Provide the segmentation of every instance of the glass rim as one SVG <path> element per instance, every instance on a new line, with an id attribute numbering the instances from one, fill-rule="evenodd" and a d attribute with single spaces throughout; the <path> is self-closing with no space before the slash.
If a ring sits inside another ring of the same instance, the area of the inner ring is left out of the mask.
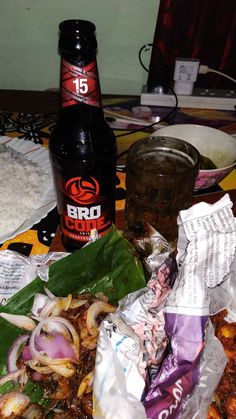
<path id="1" fill-rule="evenodd" d="M 200 165 L 201 155 L 197 148 L 190 143 L 184 140 L 179 139 L 174 137 L 166 136 L 154 137 L 150 136 L 145 138 L 140 139 L 134 142 L 130 147 L 127 154 L 126 167 L 128 162 L 136 156 L 136 158 L 139 158 L 141 154 L 145 154 L 156 151 L 160 150 L 167 151 L 172 151 L 177 153 L 180 152 L 188 157 L 192 160 L 192 167 L 194 168 Z M 177 145 L 184 147 L 181 149 L 175 148 L 174 143 Z M 146 146 L 150 146 L 150 149 L 146 150 L 141 150 Z M 188 153 L 189 149 L 192 153 Z M 186 169 L 187 172 L 190 169 Z M 165 144 L 161 143 L 165 142 Z"/>

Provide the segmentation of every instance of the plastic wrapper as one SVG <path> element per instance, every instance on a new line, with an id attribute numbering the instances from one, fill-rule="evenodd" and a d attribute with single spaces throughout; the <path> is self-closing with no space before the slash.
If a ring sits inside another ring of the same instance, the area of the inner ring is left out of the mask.
<path id="1" fill-rule="evenodd" d="M 51 252 L 46 254 L 34 255 L 27 257 L 17 252 L 9 250 L 0 251 L 0 306 L 5 304 L 10 297 L 30 283 L 38 276 L 43 281 L 47 282 L 49 278 L 49 265 L 71 254 L 70 253 L 64 252 Z M 97 230 L 93 229 L 91 232 L 89 240 L 84 246 L 85 247 L 98 240 L 99 236 Z"/>
<path id="2" fill-rule="evenodd" d="M 153 419 L 178 418 L 205 418 L 211 401 L 212 394 L 222 375 L 227 359 L 220 342 L 215 338 L 209 317 L 211 313 L 230 305 L 233 300 L 231 296 L 234 284 L 234 267 L 236 240 L 236 225 L 229 196 L 226 194 L 221 200 L 212 205 L 201 203 L 179 213 L 179 234 L 177 260 L 178 266 L 178 275 L 171 290 L 171 269 L 163 282 L 160 276 L 163 266 L 158 267 L 148 284 L 148 288 L 132 294 L 120 302 L 118 313 L 107 318 L 102 325 L 98 346 L 94 392 L 95 419 L 131 419 L 136 417 Z M 119 406 L 127 406 L 120 413 Z M 103 351 L 105 341 L 107 351 Z M 152 327 L 146 329 L 152 322 Z"/>
<path id="3" fill-rule="evenodd" d="M 174 257 L 170 254 L 154 271 L 146 287 L 133 293 L 129 294 L 120 301 L 117 313 L 108 316 L 101 326 L 96 360 L 94 390 L 94 418 L 137 418 L 141 419 L 146 417 L 145 411 L 140 399 L 147 381 L 151 380 L 152 375 L 156 375 L 165 353 L 168 344 L 165 328 L 164 314 L 161 309 L 177 276 L 177 265 Z"/>
<path id="4" fill-rule="evenodd" d="M 48 281 L 48 268 L 50 264 L 68 255 L 68 253 L 60 252 L 55 252 L 27 257 L 14 251 L 6 250 L 0 252 L 0 305 L 4 305 L 11 296 L 27 285 L 38 276 L 44 281 Z"/>
<path id="5" fill-rule="evenodd" d="M 63 252 L 52 252 L 45 254 L 35 255 L 27 257 L 17 252 L 8 250 L 0 251 L 0 305 L 4 305 L 10 297 L 30 283 L 38 276 L 43 281 L 47 282 L 49 278 L 49 265 L 69 255 L 71 253 Z M 90 232 L 91 234 L 88 243 L 85 244 L 85 247 L 96 241 L 99 237 L 96 228 Z"/>
<path id="6" fill-rule="evenodd" d="M 132 243 L 144 265 L 149 273 L 153 272 L 156 267 L 157 269 L 174 250 L 171 246 L 162 235 L 158 232 L 147 222 L 143 219 L 142 221 L 136 224 L 134 229 L 125 233 L 127 236 L 128 240 Z"/>
<path id="7" fill-rule="evenodd" d="M 199 370 L 199 376 L 200 374 L 198 385 L 194 389 L 183 410 L 181 415 L 181 419 L 202 419 L 207 417 L 210 402 L 212 398 L 212 394 L 219 382 L 224 368 L 226 364 L 227 360 L 224 350 L 219 340 L 215 336 L 213 326 L 209 320 L 206 333 L 205 344 L 202 355 Z"/>

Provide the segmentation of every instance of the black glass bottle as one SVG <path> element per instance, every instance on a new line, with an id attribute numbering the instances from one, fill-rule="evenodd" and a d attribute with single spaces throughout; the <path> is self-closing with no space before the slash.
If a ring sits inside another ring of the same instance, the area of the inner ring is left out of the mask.
<path id="1" fill-rule="evenodd" d="M 61 107 L 58 120 L 50 138 L 49 144 L 50 154 L 57 196 L 57 204 L 60 217 L 60 224 L 63 244 L 67 250 L 72 251 L 81 247 L 90 239 L 91 231 L 96 230 L 100 236 L 106 233 L 114 222 L 115 212 L 115 185 L 116 163 L 116 138 L 105 120 L 101 102 L 100 86 L 96 60 L 97 44 L 95 33 L 95 24 L 82 20 L 66 20 L 59 25 L 59 50 L 61 57 L 61 72 L 60 81 Z"/>

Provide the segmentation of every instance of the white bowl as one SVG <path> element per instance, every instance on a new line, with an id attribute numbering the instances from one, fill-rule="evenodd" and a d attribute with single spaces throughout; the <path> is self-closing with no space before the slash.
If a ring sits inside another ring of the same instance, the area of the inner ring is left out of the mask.
<path id="1" fill-rule="evenodd" d="M 205 189 L 217 184 L 223 180 L 234 168 L 236 163 L 236 139 L 220 130 L 202 125 L 188 124 L 176 124 L 161 128 L 151 134 L 152 137 L 167 136 L 184 140 L 192 144 L 200 153 L 202 155 L 210 159 L 214 163 L 217 168 L 209 170 L 200 170 L 195 185 L 195 190 Z"/>

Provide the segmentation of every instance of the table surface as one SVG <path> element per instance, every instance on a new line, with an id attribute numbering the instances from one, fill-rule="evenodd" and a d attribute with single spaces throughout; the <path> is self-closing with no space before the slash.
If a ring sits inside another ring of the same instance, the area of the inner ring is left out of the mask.
<path id="1" fill-rule="evenodd" d="M 57 117 L 59 106 L 59 96 L 57 91 L 42 91 L 0 90 L 0 135 L 5 135 L 11 137 L 18 137 L 20 141 L 29 141 L 47 147 L 50 134 Z M 28 256 L 34 254 L 46 253 L 50 250 L 62 250 L 58 230 L 59 216 L 55 207 L 47 216 L 29 230 L 0 245 L 0 250 L 11 249 Z M 225 111 L 181 108 L 176 112 L 175 116 L 165 122 L 164 125 L 176 123 L 195 123 L 220 129 L 231 134 L 236 134 L 236 113 L 232 111 Z M 114 111 L 128 118 L 137 116 L 137 111 L 141 116 L 139 97 L 118 96 L 108 95 L 103 97 L 104 113 L 109 116 L 109 112 Z M 228 190 L 235 209 L 236 201 L 236 174 L 235 170 L 227 178 L 216 187 L 194 195 L 194 202 L 204 201 L 212 203 L 217 201 Z M 150 134 L 150 129 L 141 130 L 130 135 L 123 135 L 132 130 L 139 128 L 135 125 L 128 124 L 123 126 L 118 125 L 114 130 L 117 137 L 118 155 L 128 148 L 133 142 Z M 116 206 L 117 214 L 117 227 L 123 226 L 123 212 L 125 200 L 125 173 L 117 170 Z M 152 107 L 153 112 L 163 118 L 170 112 L 169 108 Z M 118 158 L 118 163 L 123 163 L 122 158 Z"/>

